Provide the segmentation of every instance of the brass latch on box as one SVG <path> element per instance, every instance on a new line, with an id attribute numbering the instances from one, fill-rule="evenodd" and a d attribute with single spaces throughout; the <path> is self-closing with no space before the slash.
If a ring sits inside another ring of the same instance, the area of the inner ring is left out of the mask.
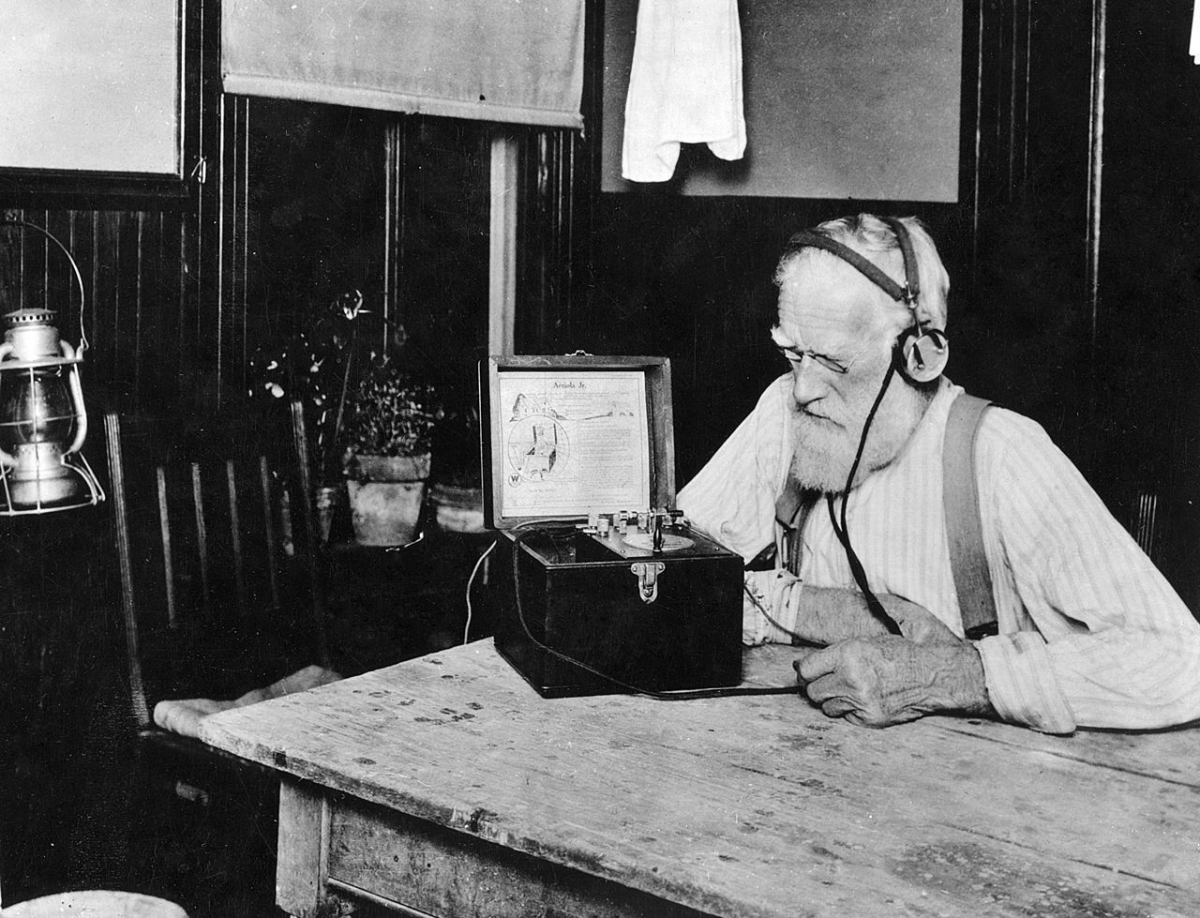
<path id="1" fill-rule="evenodd" d="M 638 578 L 640 599 L 647 604 L 656 601 L 658 589 L 657 575 L 665 570 L 664 562 L 638 562 L 631 565 L 631 572 Z"/>

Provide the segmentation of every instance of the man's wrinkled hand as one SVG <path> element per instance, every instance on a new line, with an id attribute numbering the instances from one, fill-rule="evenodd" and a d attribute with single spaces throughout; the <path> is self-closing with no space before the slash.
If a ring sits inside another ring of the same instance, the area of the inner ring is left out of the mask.
<path id="1" fill-rule="evenodd" d="M 980 656 L 972 644 L 958 639 L 920 644 L 903 637 L 888 635 L 842 641 L 795 660 L 798 681 L 809 698 L 829 717 L 841 717 L 861 726 L 882 727 L 910 721 L 935 711 L 950 711 L 981 714 L 990 713 Z"/>

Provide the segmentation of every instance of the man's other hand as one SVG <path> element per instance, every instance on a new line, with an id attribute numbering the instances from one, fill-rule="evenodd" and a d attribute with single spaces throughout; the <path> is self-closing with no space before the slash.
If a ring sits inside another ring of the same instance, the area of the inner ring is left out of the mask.
<path id="1" fill-rule="evenodd" d="M 884 635 L 843 641 L 824 649 L 812 651 L 794 662 L 798 681 L 811 701 L 831 717 L 842 717 L 858 725 L 880 727 L 906 722 L 937 711 L 990 714 L 981 659 L 973 645 L 959 639 L 920 644 L 903 637 Z"/>
<path id="2" fill-rule="evenodd" d="M 804 640 L 823 645 L 858 637 L 868 637 L 887 634 L 886 626 L 872 615 L 862 593 L 858 590 L 838 588 L 817 588 L 805 586 L 800 595 L 800 606 L 796 621 L 796 633 Z M 889 616 L 897 623 L 903 636 L 917 643 L 958 642 L 959 638 L 926 608 L 896 595 L 882 593 L 878 598 Z"/>

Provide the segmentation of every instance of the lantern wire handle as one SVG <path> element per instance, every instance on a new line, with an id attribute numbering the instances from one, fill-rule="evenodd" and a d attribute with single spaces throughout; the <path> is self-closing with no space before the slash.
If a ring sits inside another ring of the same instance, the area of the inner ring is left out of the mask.
<path id="1" fill-rule="evenodd" d="M 57 247 L 66 257 L 70 265 L 76 284 L 79 296 L 79 345 L 77 349 L 77 354 L 80 358 L 89 346 L 84 326 L 84 315 L 86 303 L 85 289 L 77 263 L 69 249 L 54 235 L 44 228 L 31 222 L 21 219 L 8 218 L 0 221 L 0 227 L 18 226 L 32 229 L 40 233 Z"/>

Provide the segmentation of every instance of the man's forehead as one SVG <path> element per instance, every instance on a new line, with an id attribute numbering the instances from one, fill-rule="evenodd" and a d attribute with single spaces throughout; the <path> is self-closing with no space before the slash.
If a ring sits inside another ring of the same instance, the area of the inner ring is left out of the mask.
<path id="1" fill-rule="evenodd" d="M 883 318 L 876 296 L 869 282 L 849 266 L 841 266 L 830 256 L 826 258 L 808 258 L 790 268 L 781 278 L 778 308 L 778 330 L 787 340 L 781 341 L 773 331 L 776 343 L 808 350 L 818 344 L 837 344 L 848 338 L 858 339 L 874 330 Z"/>
<path id="2" fill-rule="evenodd" d="M 781 313 L 778 324 L 771 329 L 772 340 L 779 347 L 791 350 L 832 354 L 855 336 L 853 331 L 840 323 L 820 325 L 821 324 L 796 321 L 794 317 L 786 317 Z"/>

